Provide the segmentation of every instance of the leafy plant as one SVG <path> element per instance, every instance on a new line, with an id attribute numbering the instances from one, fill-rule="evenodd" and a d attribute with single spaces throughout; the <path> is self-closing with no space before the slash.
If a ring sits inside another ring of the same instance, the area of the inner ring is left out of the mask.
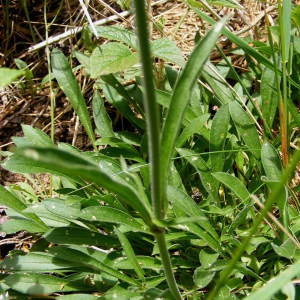
<path id="1" fill-rule="evenodd" d="M 0 287 L 4 296 L 7 291 L 12 298 L 27 295 L 38 298 L 42 295 L 63 299 L 235 299 L 258 297 L 262 299 L 283 299 L 284 295 L 296 299 L 297 288 L 291 281 L 299 274 L 299 205 L 295 191 L 289 183 L 300 159 L 300 150 L 292 151 L 286 163 L 282 163 L 278 150 L 284 140 L 275 132 L 283 128 L 277 127 L 280 86 L 285 83 L 288 89 L 290 130 L 300 124 L 293 98 L 298 89 L 294 75 L 289 73 L 284 80 L 283 71 L 271 62 L 274 58 L 289 64 L 282 56 L 282 49 L 271 40 L 262 47 L 251 47 L 224 27 L 225 20 L 218 23 L 196 45 L 186 63 L 173 43 L 165 39 L 150 41 L 148 30 L 145 1 L 135 0 L 137 34 L 120 27 L 110 26 L 96 27 L 98 34 L 111 42 L 87 51 L 74 53 L 86 75 L 95 81 L 92 103 L 93 119 L 67 59 L 61 51 L 53 49 L 51 59 L 53 76 L 73 107 L 91 141 L 94 151 L 83 151 L 64 143 L 54 144 L 50 138 L 39 130 L 23 124 L 24 137 L 14 137 L 16 151 L 5 160 L 2 166 L 9 171 L 25 174 L 48 173 L 53 175 L 53 191 L 47 196 L 38 196 L 15 185 L 0 188 L 0 204 L 7 207 L 8 221 L 1 225 L 1 232 L 12 233 L 25 230 L 35 236 L 36 240 L 29 252 L 12 251 L 1 263 L 3 274 Z M 248 61 L 249 69 L 248 73 L 238 74 L 227 58 L 213 66 L 208 58 L 221 32 L 238 46 Z M 162 75 L 155 72 L 155 57 L 166 62 Z M 194 7 L 195 12 L 210 23 L 216 23 L 203 12 Z M 124 128 L 113 119 L 114 113 L 121 116 Z M 255 90 L 251 84 L 261 79 L 260 90 Z M 168 63 L 176 63 L 184 68 L 179 71 Z M 284 27 L 284 36 L 291 33 L 291 28 Z M 164 77 L 157 85 L 156 75 Z"/>

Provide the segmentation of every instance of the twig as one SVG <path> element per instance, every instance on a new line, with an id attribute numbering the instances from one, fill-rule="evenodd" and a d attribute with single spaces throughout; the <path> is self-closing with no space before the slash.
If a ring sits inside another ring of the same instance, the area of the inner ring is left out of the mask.
<path id="1" fill-rule="evenodd" d="M 35 45 L 28 48 L 27 53 L 33 52 L 40 49 L 46 47 L 44 46 L 49 45 L 57 42 L 61 40 L 65 39 L 82 31 L 84 27 L 85 26 L 78 26 L 66 31 L 66 32 L 53 36 L 49 37 L 49 39 L 41 42 Z M 120 15 L 123 17 L 130 15 L 130 11 L 126 11 L 122 12 L 118 15 L 109 16 L 109 17 L 93 22 L 94 26 L 103 25 L 110 22 L 118 20 Z"/>
<path id="2" fill-rule="evenodd" d="M 63 33 L 53 36 L 50 37 L 46 40 L 36 44 L 28 48 L 27 51 L 21 56 L 25 56 L 27 54 L 35 51 L 45 47 L 46 46 L 57 42 L 67 38 L 80 32 L 83 30 L 84 26 L 77 26 L 79 27 L 75 27 L 68 30 Z M 95 26 L 103 25 L 117 20 L 122 19 L 130 15 L 131 11 L 128 10 L 114 15 L 96 21 L 92 23 Z M 170 1 L 168 0 L 159 0 L 152 3 L 151 6 L 155 6 Z"/>

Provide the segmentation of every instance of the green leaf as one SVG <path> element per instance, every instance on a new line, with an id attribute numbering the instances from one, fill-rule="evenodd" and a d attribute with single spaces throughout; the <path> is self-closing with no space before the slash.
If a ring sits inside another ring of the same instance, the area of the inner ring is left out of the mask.
<path id="1" fill-rule="evenodd" d="M 260 91 L 262 100 L 261 110 L 264 117 L 266 121 L 270 128 L 272 128 L 275 115 L 277 111 L 278 98 L 276 88 L 276 81 L 275 72 L 272 70 L 268 68 L 264 68 L 261 79 Z"/>
<path id="2" fill-rule="evenodd" d="M 177 149 L 177 151 L 180 155 L 183 158 L 189 162 L 196 170 L 199 174 L 202 183 L 206 191 L 207 191 L 213 200 L 218 201 L 219 184 L 211 174 L 212 170 L 208 165 L 204 159 L 197 153 L 193 151 L 187 149 L 179 148 L 181 149 Z"/>
<path id="3" fill-rule="evenodd" d="M 104 272 L 114 277 L 119 279 L 132 285 L 139 285 L 139 283 L 134 279 L 128 276 L 109 266 L 107 261 L 104 263 L 93 256 L 92 255 L 95 251 L 91 249 L 87 250 L 78 248 L 79 249 L 74 249 L 66 247 L 59 246 L 51 249 L 51 253 L 55 256 L 55 258 L 61 259 L 69 262 L 73 265 L 80 265 L 89 267 L 97 273 Z"/>
<path id="4" fill-rule="evenodd" d="M 226 173 L 220 172 L 215 172 L 217 173 L 212 173 L 212 176 L 229 188 L 238 198 L 244 202 L 244 203 L 249 202 L 250 198 L 250 194 L 244 184 L 236 177 Z"/>
<path id="5" fill-rule="evenodd" d="M 24 294 L 31 295 L 40 294 L 38 295 L 50 294 L 56 292 L 65 292 L 76 291 L 76 287 L 72 287 L 67 285 L 68 281 L 65 279 L 57 277 L 51 275 L 28 273 L 18 273 L 16 274 L 12 274 L 5 278 L 4 281 L 5 284 L 12 288 L 12 289 Z"/>
<path id="6" fill-rule="evenodd" d="M 22 124 L 22 130 L 25 136 L 21 137 L 13 137 L 13 141 L 17 147 L 36 146 L 44 146 L 42 147 L 48 146 L 52 146 L 53 142 L 51 141 L 50 137 L 41 130 L 28 125 Z"/>
<path id="7" fill-rule="evenodd" d="M 8 207 L 16 211 L 17 212 L 22 213 L 22 212 L 26 207 L 26 205 L 18 198 L 13 194 L 8 191 L 7 189 L 0 185 L 0 204 L 5 207 Z"/>
<path id="8" fill-rule="evenodd" d="M 54 299 L 61 300 L 79 300 L 77 299 L 84 300 L 96 300 L 100 298 L 98 296 L 88 295 L 90 294 L 85 294 L 75 293 L 77 294 L 61 295 L 59 296 Z"/>
<path id="9" fill-rule="evenodd" d="M 215 272 L 213 272 L 208 269 L 206 269 L 202 267 L 199 267 L 195 269 L 193 277 L 194 278 L 194 282 L 198 289 L 199 288 L 203 288 L 207 286 L 213 279 L 215 275 Z"/>
<path id="10" fill-rule="evenodd" d="M 299 248 L 290 240 L 288 239 L 279 246 L 273 243 L 271 243 L 272 247 L 278 256 L 283 257 L 291 260 L 295 258 L 296 252 L 300 252 Z"/>
<path id="11" fill-rule="evenodd" d="M 126 236 L 123 232 L 116 228 L 115 231 L 118 237 L 123 249 L 135 272 L 140 280 L 144 281 L 144 272 L 141 267 L 139 263 L 132 247 L 129 241 Z"/>
<path id="12" fill-rule="evenodd" d="M 90 139 L 94 146 L 95 138 L 89 113 L 83 96 L 78 83 L 67 60 L 62 51 L 56 49 L 56 48 L 52 50 L 51 57 L 52 70 L 55 77 L 60 87 L 68 98 L 73 108 L 78 116 Z"/>
<path id="13" fill-rule="evenodd" d="M 97 164 L 85 159 L 78 155 L 57 149 L 53 147 L 54 148 L 31 148 L 23 149 L 18 156 L 12 156 L 6 163 L 6 165 L 14 166 L 16 158 L 18 163 L 22 162 L 22 166 L 26 165 L 30 172 L 46 172 L 65 176 L 83 184 L 84 181 L 92 182 L 108 190 L 117 194 L 121 199 L 140 213 L 145 221 L 151 223 L 152 215 L 150 204 L 144 192 L 131 184 L 133 179 L 129 175 L 124 173 L 119 175 L 111 170 L 113 166 L 112 162 L 106 162 L 102 160 Z"/>
<path id="14" fill-rule="evenodd" d="M 199 259 L 202 267 L 208 269 L 212 266 L 212 264 L 216 262 L 220 254 L 219 253 L 204 251 L 206 250 L 202 249 L 199 254 Z"/>
<path id="15" fill-rule="evenodd" d="M 222 171 L 223 169 L 225 158 L 225 153 L 223 152 L 228 131 L 230 118 L 228 105 L 222 105 L 215 115 L 211 126 L 210 135 L 210 149 L 209 158 L 211 167 L 213 171 Z"/>
<path id="16" fill-rule="evenodd" d="M 235 126 L 237 131 L 239 135 L 243 140 L 245 144 L 258 160 L 260 156 L 261 145 L 258 133 L 255 126 L 254 121 L 250 117 L 248 113 L 242 108 L 240 104 L 235 101 L 229 103 L 229 108 L 230 114 Z"/>
<path id="17" fill-rule="evenodd" d="M 185 62 L 184 58 L 180 50 L 176 45 L 175 42 L 170 40 L 166 38 L 160 38 L 162 39 L 158 39 L 151 42 L 151 46 L 152 54 L 153 56 L 164 60 L 164 61 L 173 63 L 179 66 L 183 66 Z"/>
<path id="18" fill-rule="evenodd" d="M 258 300 L 256 299 L 264 300 L 268 300 L 272 299 L 272 296 L 278 292 L 281 289 L 295 277 L 299 275 L 300 264 L 300 260 L 287 268 L 277 276 L 268 281 L 263 287 L 255 291 L 245 298 L 243 299 L 248 300 Z"/>
<path id="19" fill-rule="evenodd" d="M 110 118 L 106 110 L 104 105 L 104 101 L 98 92 L 95 92 L 93 99 L 92 105 L 93 107 L 93 111 L 94 121 L 98 132 L 101 136 L 102 137 L 114 137 L 115 135 L 112 127 L 112 123 Z"/>
<path id="20" fill-rule="evenodd" d="M 121 224 L 126 225 L 133 229 L 134 230 L 142 231 L 146 230 L 145 225 L 138 221 L 128 214 L 118 209 L 106 206 L 91 206 L 81 210 L 80 218 L 84 220 L 87 220 L 95 222 L 106 222 L 116 224 Z"/>
<path id="21" fill-rule="evenodd" d="M 174 150 L 174 146 L 181 124 L 185 110 L 187 106 L 195 83 L 210 53 L 213 48 L 224 25 L 225 19 L 214 27 L 203 40 L 200 41 L 191 55 L 176 84 L 163 128 L 161 138 L 161 153 L 160 158 L 161 178 L 161 186 L 165 186 L 167 182 L 170 160 Z M 165 207 L 167 206 L 165 202 Z"/>
<path id="22" fill-rule="evenodd" d="M 87 70 L 90 74 L 92 78 L 97 78 L 102 75 L 124 71 L 138 62 L 138 57 L 137 53 L 133 53 L 128 47 L 120 43 L 114 42 L 110 42 L 99 47 L 95 48 L 90 58 L 89 66 Z"/>
<path id="23" fill-rule="evenodd" d="M 261 158 L 263 167 L 268 181 L 277 182 L 279 182 L 281 177 L 282 171 L 281 161 L 275 148 L 270 143 L 266 142 L 262 145 L 261 154 Z"/>
<path id="24" fill-rule="evenodd" d="M 9 234 L 15 233 L 21 231 L 26 231 L 30 233 L 39 233 L 47 231 L 49 229 L 45 226 L 37 223 L 29 219 L 14 217 L 10 217 L 7 221 L 2 224 L 0 224 L 0 231 Z"/>
<path id="25" fill-rule="evenodd" d="M 137 39 L 136 34 L 132 31 L 120 26 L 116 25 L 111 25 L 107 26 L 96 26 L 96 30 L 99 36 L 100 36 L 109 40 L 121 42 L 134 49 L 137 49 Z"/>
<path id="26" fill-rule="evenodd" d="M 51 272 L 59 270 L 70 270 L 70 264 L 66 264 L 63 260 L 56 258 L 55 260 L 53 255 L 48 253 L 40 252 L 33 252 L 25 255 L 15 255 L 11 257 L 9 256 L 6 258 L 4 260 L 0 265 L 1 269 L 7 272 L 15 272 L 19 271 L 26 272 L 34 272 L 38 273 Z"/>
<path id="27" fill-rule="evenodd" d="M 0 88 L 4 87 L 8 85 L 14 81 L 19 77 L 25 74 L 25 71 L 23 70 L 18 70 L 6 68 L 0 68 Z"/>
<path id="28" fill-rule="evenodd" d="M 56 228 L 52 229 L 43 236 L 50 242 L 58 244 L 84 245 L 93 245 L 100 246 L 107 249 L 114 247 L 117 243 L 117 239 L 111 236 L 106 235 L 89 230 L 84 228 L 74 227 L 68 226 L 70 227 L 64 227 Z"/>
<path id="29" fill-rule="evenodd" d="M 193 119 L 182 131 L 176 142 L 176 147 L 182 147 L 187 140 L 195 134 L 200 134 L 203 127 L 205 127 L 207 121 L 210 115 L 208 114 L 204 114 L 200 116 Z"/>

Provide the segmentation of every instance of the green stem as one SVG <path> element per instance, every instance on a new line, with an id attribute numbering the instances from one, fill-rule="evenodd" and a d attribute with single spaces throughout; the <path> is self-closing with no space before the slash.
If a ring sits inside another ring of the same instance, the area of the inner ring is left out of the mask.
<path id="1" fill-rule="evenodd" d="M 139 50 L 144 79 L 144 103 L 145 111 L 147 136 L 150 167 L 152 208 L 156 219 L 162 220 L 164 216 L 162 193 L 163 186 L 161 186 L 160 149 L 160 123 L 158 106 L 156 101 L 151 51 L 150 48 L 148 25 L 148 17 L 146 11 L 146 4 L 145 0 L 134 0 L 136 21 L 138 41 L 139 39 Z M 165 232 L 164 228 L 158 228 L 153 232 L 158 245 L 163 266 L 167 282 L 171 293 L 176 300 L 182 299 L 173 274 L 173 270 L 165 239 Z"/>
<path id="2" fill-rule="evenodd" d="M 181 300 L 182 298 L 179 291 L 173 272 L 172 266 L 169 254 L 167 248 L 166 240 L 164 231 L 160 232 L 154 233 L 160 253 L 160 255 L 164 269 L 165 274 L 168 285 L 171 293 L 175 300 Z"/>
<path id="3" fill-rule="evenodd" d="M 152 58 L 150 48 L 147 17 L 145 1 L 135 0 L 136 18 L 137 36 L 138 34 L 140 58 L 142 64 L 144 80 L 143 79 L 144 87 L 144 103 L 147 128 L 148 146 L 151 177 L 151 193 L 153 210 L 156 218 L 160 219 L 162 218 L 161 201 L 161 197 L 160 174 L 159 162 L 160 152 L 160 124 L 158 108 L 156 101 L 152 63 Z"/>

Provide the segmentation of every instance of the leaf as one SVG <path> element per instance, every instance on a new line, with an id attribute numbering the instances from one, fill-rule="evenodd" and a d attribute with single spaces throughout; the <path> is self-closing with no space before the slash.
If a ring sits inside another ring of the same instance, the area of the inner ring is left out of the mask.
<path id="1" fill-rule="evenodd" d="M 61 295 L 55 298 L 55 299 L 60 300 L 79 300 L 77 299 L 84 300 L 96 300 L 100 298 L 97 296 L 86 294 L 74 293 L 76 294 L 62 295 Z"/>
<path id="2" fill-rule="evenodd" d="M 281 161 L 276 150 L 275 149 L 270 143 L 266 142 L 262 145 L 261 154 L 261 158 L 263 167 L 268 181 L 277 182 L 279 182 L 281 178 L 282 170 Z"/>
<path id="3" fill-rule="evenodd" d="M 278 101 L 276 88 L 276 81 L 275 72 L 272 70 L 268 68 L 264 68 L 261 79 L 260 91 L 262 100 L 261 110 L 264 117 L 266 121 L 270 128 L 272 128 L 275 115 L 277 111 Z"/>
<path id="4" fill-rule="evenodd" d="M 78 155 L 57 149 L 53 147 L 54 148 L 31 148 L 23 149 L 17 157 L 18 163 L 21 161 L 23 165 L 26 165 L 32 173 L 37 172 L 47 172 L 52 174 L 65 176 L 83 184 L 84 181 L 92 182 L 110 191 L 115 193 L 130 206 L 140 213 L 145 222 L 151 222 L 152 218 L 152 213 L 150 205 L 144 191 L 128 183 L 133 179 L 127 174 L 118 174 L 111 171 L 113 164 L 110 162 L 101 161 L 102 168 L 99 167 L 99 163 L 97 164 L 85 159 Z M 6 164 L 14 165 L 16 156 L 12 156 Z"/>
<path id="5" fill-rule="evenodd" d="M 181 157 L 185 159 L 196 169 L 199 174 L 202 183 L 206 191 L 207 191 L 213 200 L 218 201 L 219 184 L 211 174 L 212 173 L 212 169 L 210 168 L 206 162 L 199 154 L 194 151 L 188 150 L 189 149 L 179 148 L 181 149 L 177 149 L 177 151 L 180 155 Z"/>
<path id="6" fill-rule="evenodd" d="M 258 160 L 260 157 L 261 144 L 260 141 L 254 122 L 246 111 L 244 111 L 240 104 L 235 101 L 229 103 L 229 108 L 230 114 L 235 126 L 238 133 L 248 148 L 253 154 Z"/>
<path id="7" fill-rule="evenodd" d="M 95 92 L 93 99 L 92 105 L 93 107 L 93 111 L 94 121 L 98 132 L 101 136 L 102 137 L 114 137 L 115 135 L 112 126 L 112 122 L 105 108 L 104 104 L 104 100 L 103 100 L 98 92 Z"/>
<path id="8" fill-rule="evenodd" d="M 123 232 L 116 228 L 115 231 L 117 235 L 123 249 L 135 272 L 140 280 L 144 281 L 144 272 L 141 267 L 139 263 L 132 247 L 129 241 L 126 236 Z"/>
<path id="9" fill-rule="evenodd" d="M 72 287 L 67 285 L 68 281 L 65 279 L 57 277 L 51 275 L 28 273 L 15 273 L 17 274 L 12 274 L 8 276 L 4 279 L 4 283 L 13 289 L 19 292 L 24 294 L 31 295 L 40 294 L 38 295 L 46 294 L 50 294 L 56 292 L 65 292 L 76 291 L 76 287 Z"/>
<path id="10" fill-rule="evenodd" d="M 60 244 L 88 245 L 93 245 L 100 246 L 107 249 L 115 246 L 117 240 L 111 236 L 106 235 L 95 232 L 84 228 L 74 227 L 68 226 L 70 227 L 61 227 L 52 229 L 43 236 L 50 242 Z"/>
<path id="11" fill-rule="evenodd" d="M 70 268 L 70 264 L 66 264 L 66 262 L 60 259 L 55 259 L 54 261 L 54 257 L 52 254 L 41 252 L 34 252 L 24 255 L 15 255 L 11 257 L 9 256 L 3 260 L 0 265 L 1 269 L 7 272 L 15 272 L 19 271 L 26 272 L 34 272 L 38 273 L 51 272 L 59 270 L 72 270 L 75 268 Z"/>
<path id="12" fill-rule="evenodd" d="M 48 229 L 49 228 L 44 225 L 39 224 L 29 219 L 13 217 L 9 217 L 9 218 L 5 223 L 1 224 L 0 225 L 0 231 L 9 234 L 15 233 L 21 231 L 26 231 L 30 233 L 39 233 L 44 232 L 48 230 Z"/>
<path id="13" fill-rule="evenodd" d="M 6 68 L 0 68 L 0 88 L 2 88 L 8 85 L 13 82 L 19 77 L 26 74 L 24 70 L 18 70 Z"/>
<path id="14" fill-rule="evenodd" d="M 84 220 L 87 220 L 95 222 L 106 222 L 116 224 L 121 224 L 126 225 L 135 230 L 142 231 L 146 230 L 145 229 L 145 225 L 144 225 L 133 218 L 133 217 L 126 213 L 118 209 L 106 206 L 91 206 L 81 210 L 81 213 L 80 218 Z"/>
<path id="15" fill-rule="evenodd" d="M 236 177 L 226 173 L 220 172 L 215 172 L 217 173 L 212 173 L 212 176 L 225 185 L 241 200 L 245 203 L 250 201 L 250 194 L 244 184 Z"/>
<path id="16" fill-rule="evenodd" d="M 274 248 L 275 253 L 281 257 L 283 257 L 291 260 L 294 259 L 295 259 L 296 252 L 300 253 L 298 252 L 300 251 L 298 247 L 290 240 L 288 239 L 279 246 L 273 243 L 271 243 L 273 250 Z"/>
<path id="17" fill-rule="evenodd" d="M 205 287 L 211 282 L 215 275 L 215 272 L 213 272 L 207 269 L 204 269 L 203 267 L 199 267 L 195 269 L 193 277 L 195 285 L 198 287 L 196 288 L 203 288 Z"/>
<path id="18" fill-rule="evenodd" d="M 248 296 L 243 299 L 252 300 L 258 300 L 256 299 L 264 300 L 268 300 L 272 299 L 272 296 L 278 292 L 281 289 L 295 277 L 299 275 L 300 264 L 300 260 L 288 267 L 277 276 L 268 281 L 263 287 L 253 292 Z"/>
<path id="19" fill-rule="evenodd" d="M 195 83 L 214 45 L 224 25 L 225 21 L 223 20 L 214 27 L 203 40 L 200 41 L 191 55 L 176 84 L 168 111 L 166 119 L 164 123 L 161 138 L 161 153 L 160 157 L 161 179 L 161 186 L 166 186 L 169 170 L 170 160 L 174 150 L 174 146 L 181 124 L 184 113 L 187 106 Z M 167 207 L 166 202 L 163 206 Z"/>
<path id="20" fill-rule="evenodd" d="M 91 56 L 90 55 L 90 60 L 88 70 L 92 78 L 97 78 L 102 75 L 124 71 L 138 62 L 138 57 L 137 53 L 133 53 L 128 47 L 120 43 L 114 42 L 110 42 L 99 47 L 95 48 Z"/>
<path id="21" fill-rule="evenodd" d="M 17 147 L 36 146 L 52 146 L 53 142 L 51 141 L 50 137 L 41 130 L 28 125 L 22 124 L 22 130 L 25 136 L 21 137 L 13 137 L 13 141 Z"/>
<path id="22" fill-rule="evenodd" d="M 62 51 L 56 48 L 52 50 L 51 57 L 52 71 L 60 87 L 68 98 L 73 108 L 78 116 L 90 139 L 94 146 L 95 138 L 90 117 L 84 98 L 70 66 L 67 60 Z"/>
<path id="23" fill-rule="evenodd" d="M 188 139 L 194 135 L 195 134 L 200 134 L 203 127 L 205 126 L 208 119 L 210 115 L 208 114 L 204 114 L 200 116 L 193 119 L 182 131 L 176 142 L 176 147 L 182 147 Z"/>
<path id="24" fill-rule="evenodd" d="M 109 259 L 106 258 L 106 262 L 105 263 L 99 260 L 93 256 L 96 250 L 88 249 L 86 252 L 86 249 L 74 248 L 58 246 L 51 249 L 51 253 L 55 256 L 55 258 L 61 259 L 67 261 L 73 265 L 80 265 L 88 267 L 92 269 L 96 273 L 104 272 L 114 277 L 119 279 L 132 285 L 139 285 L 139 283 L 134 279 L 109 266 Z"/>
<path id="25" fill-rule="evenodd" d="M 179 66 L 183 66 L 185 62 L 184 58 L 179 48 L 176 46 L 175 42 L 170 40 L 166 38 L 163 38 L 152 41 L 151 44 L 152 55 L 165 61 L 173 63 Z"/>
<path id="26" fill-rule="evenodd" d="M 17 212 L 22 213 L 22 212 L 26 207 L 26 205 L 18 198 L 1 185 L 0 186 L 0 204 L 5 207 L 8 207 L 16 211 Z"/>
<path id="27" fill-rule="evenodd" d="M 219 256 L 219 253 L 217 253 L 213 252 L 213 253 L 206 251 L 203 249 L 202 249 L 199 254 L 199 259 L 202 267 L 208 269 L 212 266 L 212 264 L 216 262 Z"/>
<path id="28" fill-rule="evenodd" d="M 109 40 L 121 42 L 134 49 L 137 49 L 137 41 L 136 34 L 132 31 L 120 26 L 116 25 L 111 25 L 107 26 L 96 26 L 96 30 L 99 36 L 100 36 Z"/>
<path id="29" fill-rule="evenodd" d="M 223 169 L 225 158 L 225 153 L 221 151 L 223 151 L 225 147 L 225 142 L 227 137 L 229 126 L 230 117 L 229 113 L 229 109 L 228 105 L 222 105 L 215 115 L 211 126 L 210 135 L 210 142 L 209 144 L 210 148 L 209 159 L 211 167 L 213 171 L 222 171 Z"/>

